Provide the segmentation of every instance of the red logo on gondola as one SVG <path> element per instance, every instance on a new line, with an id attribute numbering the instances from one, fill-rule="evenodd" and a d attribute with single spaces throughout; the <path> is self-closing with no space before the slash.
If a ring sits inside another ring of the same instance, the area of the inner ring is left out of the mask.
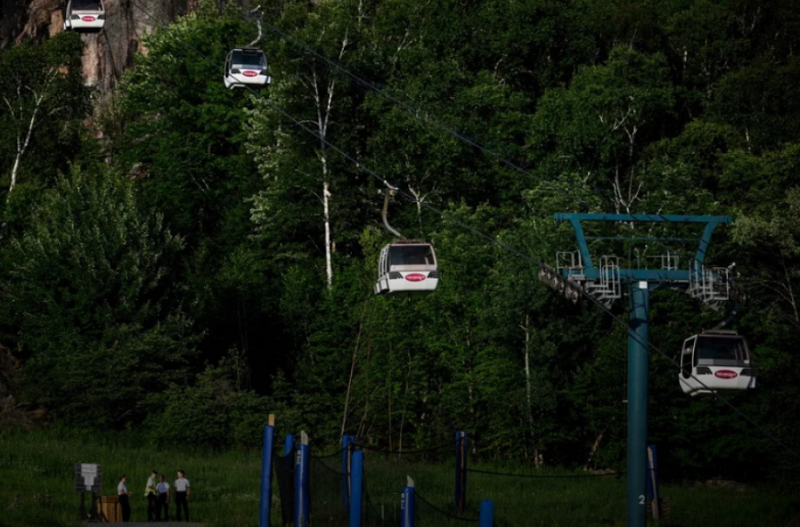
<path id="1" fill-rule="evenodd" d="M 253 77 L 257 76 L 258 73 L 254 71 L 247 70 L 243 72 L 243 75 L 249 77 Z"/>
<path id="2" fill-rule="evenodd" d="M 718 370 L 713 374 L 717 377 L 723 379 L 732 379 L 737 377 L 739 375 L 735 372 L 730 370 Z"/>
<path id="3" fill-rule="evenodd" d="M 81 17 L 83 18 L 80 19 L 85 22 L 93 22 L 97 19 L 93 16 L 87 16 L 89 15 Z"/>
<path id="4" fill-rule="evenodd" d="M 419 282 L 424 280 L 427 278 L 424 274 L 416 273 L 412 273 L 405 276 L 405 280 L 412 282 Z"/>

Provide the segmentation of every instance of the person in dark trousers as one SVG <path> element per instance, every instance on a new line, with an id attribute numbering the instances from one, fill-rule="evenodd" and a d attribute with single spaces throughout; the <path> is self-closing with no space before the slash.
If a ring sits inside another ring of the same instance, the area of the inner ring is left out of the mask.
<path id="1" fill-rule="evenodd" d="M 122 522 L 130 522 L 131 510 L 129 498 L 133 494 L 128 491 L 126 484 L 127 478 L 123 473 L 117 488 L 119 500 L 122 511 Z"/>
<path id="2" fill-rule="evenodd" d="M 185 521 L 189 522 L 189 513 L 188 502 L 190 490 L 190 486 L 189 482 L 185 477 L 185 473 L 182 469 L 177 472 L 178 478 L 174 483 L 175 496 L 176 516 L 177 521 L 182 521 L 182 507 L 185 514 Z"/>
<path id="3" fill-rule="evenodd" d="M 163 512 L 163 521 L 169 521 L 168 507 L 170 494 L 170 485 L 165 481 L 165 477 L 162 473 L 160 476 L 160 482 L 156 485 L 157 495 L 157 508 L 156 513 L 157 521 L 162 521 L 162 510 Z"/>
<path id="4" fill-rule="evenodd" d="M 156 470 L 154 469 L 147 481 L 145 493 L 148 502 L 147 513 L 148 522 L 152 522 L 156 520 L 157 498 L 156 481 L 158 474 Z"/>

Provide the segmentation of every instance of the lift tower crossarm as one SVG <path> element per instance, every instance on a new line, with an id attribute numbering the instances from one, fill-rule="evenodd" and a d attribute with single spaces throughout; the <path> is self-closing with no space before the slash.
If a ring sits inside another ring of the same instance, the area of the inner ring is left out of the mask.
<path id="1" fill-rule="evenodd" d="M 709 246 L 711 237 L 717 225 L 731 223 L 732 219 L 728 216 L 661 215 L 655 214 L 617 214 L 555 213 L 553 218 L 557 221 L 568 221 L 573 227 L 576 237 L 584 268 L 583 275 L 589 280 L 596 280 L 601 273 L 595 266 L 588 247 L 587 238 L 584 232 L 582 222 L 587 221 L 596 222 L 600 221 L 609 222 L 688 223 L 704 223 L 705 227 L 695 254 L 694 260 L 702 265 Z M 619 274 L 621 280 L 628 281 L 637 281 L 644 280 L 652 282 L 689 282 L 689 270 L 658 270 L 636 269 L 620 269 Z M 659 238 L 647 238 L 652 242 Z"/>

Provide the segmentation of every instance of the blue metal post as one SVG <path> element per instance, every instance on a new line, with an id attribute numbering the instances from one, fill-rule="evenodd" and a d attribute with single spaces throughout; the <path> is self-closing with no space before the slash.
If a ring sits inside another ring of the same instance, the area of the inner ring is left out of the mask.
<path id="1" fill-rule="evenodd" d="M 649 445 L 647 448 L 647 493 L 648 499 L 651 503 L 653 508 L 653 515 L 654 519 L 660 519 L 659 498 L 659 491 L 657 453 L 655 445 Z"/>
<path id="2" fill-rule="evenodd" d="M 270 516 L 272 468 L 272 453 L 274 438 L 274 416 L 270 415 L 270 423 L 264 427 L 263 445 L 262 452 L 262 466 L 261 489 L 259 516 L 259 523 L 260 527 L 269 527 L 270 523 Z"/>
<path id="3" fill-rule="evenodd" d="M 647 496 L 648 500 L 652 500 L 657 499 L 659 494 L 658 490 L 657 459 L 656 445 L 649 445 L 647 448 Z"/>
<path id="4" fill-rule="evenodd" d="M 355 445 L 355 437 L 351 435 L 344 435 L 342 438 L 342 502 L 344 511 L 348 511 L 350 502 L 350 479 L 351 459 L 354 443 Z"/>
<path id="5" fill-rule="evenodd" d="M 637 281 L 630 284 L 629 344 L 628 349 L 628 389 L 627 480 L 627 527 L 646 527 L 646 463 L 648 366 L 648 326 L 649 304 L 649 285 L 647 281 Z"/>
<path id="6" fill-rule="evenodd" d="M 481 504 L 479 520 L 479 527 L 493 527 L 494 521 L 493 519 L 494 515 L 494 504 L 492 500 L 483 500 Z"/>
<path id="7" fill-rule="evenodd" d="M 413 480 L 408 476 L 408 484 L 403 489 L 401 500 L 401 527 L 415 527 L 415 489 Z"/>
<path id="8" fill-rule="evenodd" d="M 293 434 L 287 434 L 285 438 L 284 451 L 283 455 L 285 456 L 290 455 L 294 447 L 294 439 L 295 439 Z"/>
<path id="9" fill-rule="evenodd" d="M 358 450 L 353 453 L 351 463 L 351 485 L 350 506 L 349 527 L 361 527 L 362 517 L 362 497 L 363 457 L 363 452 Z"/>
<path id="10" fill-rule="evenodd" d="M 308 527 L 309 513 L 309 473 L 310 451 L 308 443 L 308 438 L 305 432 L 301 432 L 300 439 L 300 443 L 297 448 L 297 454 L 295 470 L 295 502 L 294 527 Z"/>
<path id="11" fill-rule="evenodd" d="M 455 503 L 458 513 L 463 514 L 466 507 L 466 489 L 467 467 L 467 436 L 466 432 L 456 432 L 456 440 L 455 487 Z"/>

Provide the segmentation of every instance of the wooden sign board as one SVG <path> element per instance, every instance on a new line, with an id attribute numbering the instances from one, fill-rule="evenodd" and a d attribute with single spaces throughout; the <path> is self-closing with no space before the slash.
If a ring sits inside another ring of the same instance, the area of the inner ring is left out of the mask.
<path id="1" fill-rule="evenodd" d="M 89 464 L 79 463 L 75 465 L 75 490 L 78 492 L 88 492 L 101 493 L 102 489 L 102 466 L 98 464 Z"/>

